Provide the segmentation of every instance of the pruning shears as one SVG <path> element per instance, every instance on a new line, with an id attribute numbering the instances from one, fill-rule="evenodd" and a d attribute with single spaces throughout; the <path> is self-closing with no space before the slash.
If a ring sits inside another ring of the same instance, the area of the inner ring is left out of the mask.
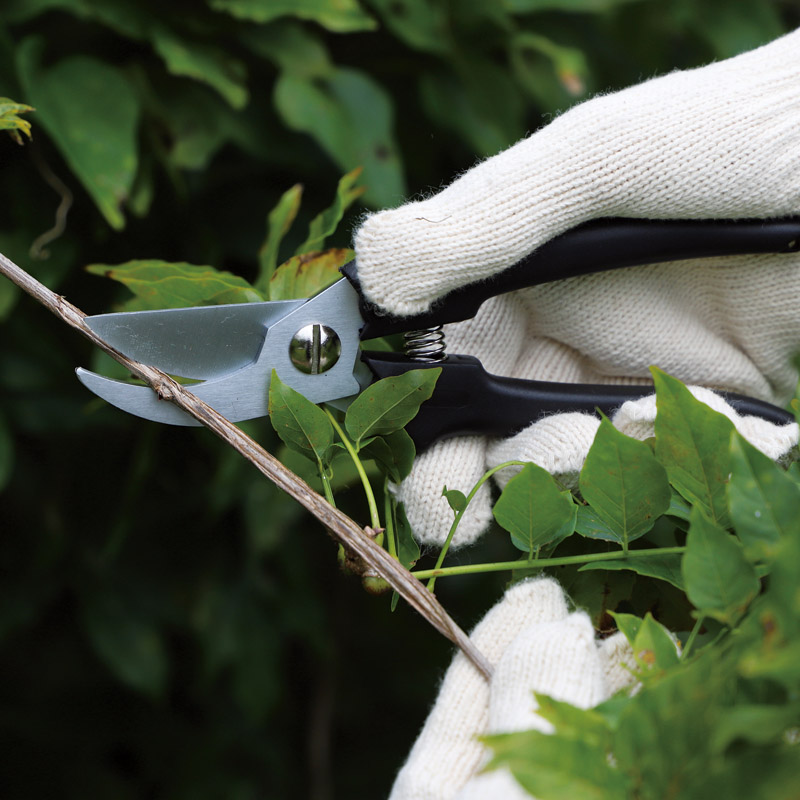
<path id="1" fill-rule="evenodd" d="M 463 286 L 438 301 L 428 313 L 402 318 L 383 315 L 362 297 L 355 261 L 342 268 L 343 277 L 310 299 L 292 300 L 104 314 L 85 318 L 91 329 L 126 356 L 194 382 L 188 389 L 234 423 L 268 415 L 268 390 L 273 368 L 282 381 L 316 403 L 346 404 L 376 379 L 399 375 L 416 368 L 442 368 L 434 393 L 407 429 L 420 450 L 439 439 L 461 434 L 510 435 L 545 415 L 566 411 L 610 412 L 626 401 L 652 393 L 652 387 L 553 383 L 505 378 L 488 374 L 476 358 L 446 353 L 441 325 L 471 318 L 487 298 L 525 287 L 590 273 L 653 263 L 728 255 L 800 252 L 800 217 L 775 220 L 595 220 L 566 232 L 491 279 Z M 125 383 L 79 368 L 76 373 L 84 385 L 114 406 L 145 419 L 168 424 L 189 426 L 200 424 L 176 406 L 160 399 L 147 387 Z M 791 413 L 759 400 L 727 393 L 726 398 L 740 413 L 756 415 L 781 425 L 793 420 Z M 362 341 L 403 333 L 405 352 L 362 351 Z"/>

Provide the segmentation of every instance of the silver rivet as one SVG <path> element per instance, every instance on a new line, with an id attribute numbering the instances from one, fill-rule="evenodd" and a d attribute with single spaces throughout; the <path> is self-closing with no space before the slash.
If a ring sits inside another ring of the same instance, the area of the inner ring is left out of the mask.
<path id="1" fill-rule="evenodd" d="M 294 366 L 303 373 L 315 375 L 327 371 L 335 365 L 339 358 L 341 351 L 341 342 L 335 331 L 326 325 L 315 323 L 304 327 L 297 331 L 290 342 L 289 351 L 290 358 Z"/>

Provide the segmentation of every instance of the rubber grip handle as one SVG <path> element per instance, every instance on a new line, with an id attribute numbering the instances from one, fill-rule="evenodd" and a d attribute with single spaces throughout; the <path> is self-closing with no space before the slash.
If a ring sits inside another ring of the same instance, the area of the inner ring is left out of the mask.
<path id="1" fill-rule="evenodd" d="M 472 434 L 501 437 L 511 436 L 544 416 L 555 413 L 576 411 L 593 413 L 598 409 L 608 415 L 628 400 L 634 400 L 653 393 L 653 386 L 627 386 L 559 383 L 506 378 L 488 374 L 477 358 L 452 354 L 439 364 L 425 364 L 411 361 L 398 353 L 378 352 L 364 352 L 361 357 L 377 378 L 401 375 L 411 369 L 442 367 L 433 396 L 421 406 L 418 414 L 406 428 L 420 453 L 436 441 L 459 435 Z M 736 394 L 722 392 L 721 396 L 743 415 L 756 415 L 781 426 L 795 420 L 791 413 L 766 402 Z"/>
<path id="2" fill-rule="evenodd" d="M 430 311 L 416 316 L 399 318 L 385 315 L 363 299 L 357 274 L 357 262 L 351 262 L 341 269 L 362 297 L 361 312 L 365 323 L 361 333 L 362 340 L 459 321 L 473 317 L 482 303 L 491 297 L 522 288 L 591 273 L 654 263 L 720 256 L 766 253 L 787 253 L 800 251 L 800 217 L 775 220 L 664 220 L 604 219 L 592 221 L 572 229 L 553 239 L 508 269 L 486 280 L 460 287 L 436 302 Z M 402 264 L 397 264 L 398 278 L 402 275 Z"/>

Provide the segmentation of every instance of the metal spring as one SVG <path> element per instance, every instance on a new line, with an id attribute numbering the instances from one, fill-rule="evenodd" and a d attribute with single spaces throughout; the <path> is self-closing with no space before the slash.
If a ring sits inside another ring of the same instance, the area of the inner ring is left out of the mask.
<path id="1" fill-rule="evenodd" d="M 410 360 L 422 362 L 440 362 L 446 360 L 445 343 L 445 338 L 442 325 L 434 327 L 405 332 L 403 336 L 403 345 L 405 354 Z"/>

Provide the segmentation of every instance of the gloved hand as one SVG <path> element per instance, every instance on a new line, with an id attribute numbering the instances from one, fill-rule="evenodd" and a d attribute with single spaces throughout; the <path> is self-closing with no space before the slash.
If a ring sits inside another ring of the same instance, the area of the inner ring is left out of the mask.
<path id="1" fill-rule="evenodd" d="M 577 106 L 529 138 L 471 169 L 437 195 L 368 217 L 354 237 L 360 282 L 367 297 L 392 315 L 418 313 L 452 289 L 502 271 L 552 237 L 587 220 L 600 217 L 680 218 L 774 217 L 800 213 L 800 31 L 795 31 L 760 49 L 696 70 L 672 73 L 615 94 L 601 96 Z M 797 372 L 790 360 L 800 347 L 800 257 L 793 255 L 721 258 L 633 268 L 542 285 L 487 301 L 474 320 L 446 327 L 449 352 L 476 355 L 491 373 L 522 378 L 570 382 L 648 384 L 648 365 L 655 364 L 685 382 L 729 390 L 784 405 L 797 385 Z M 443 486 L 469 491 L 486 469 L 510 458 L 532 460 L 556 474 L 576 474 L 593 439 L 597 421 L 584 414 L 545 419 L 508 441 L 490 444 L 476 436 L 441 442 L 425 453 L 397 492 L 420 541 L 441 545 L 453 518 L 441 492 Z M 797 427 L 769 428 L 754 420 L 736 424 L 756 446 L 777 458 L 797 442 Z M 489 489 L 485 486 L 458 529 L 455 545 L 473 542 L 491 520 Z M 626 431 L 633 416 L 638 435 L 648 435 L 646 403 L 616 423 Z"/>
<path id="2" fill-rule="evenodd" d="M 507 591 L 503 599 L 478 624 L 470 637 L 495 668 L 489 684 L 461 654 L 456 655 L 446 674 L 434 706 L 393 787 L 389 800 L 522 800 L 528 796 L 508 772 L 500 770 L 478 775 L 487 760 L 488 750 L 475 738 L 483 734 L 535 729 L 549 733 L 550 724 L 536 715 L 535 691 L 583 708 L 593 707 L 632 682 L 631 670 L 635 665 L 631 649 L 620 633 L 597 645 L 593 628 L 585 612 L 568 612 L 566 598 L 556 582 L 549 578 L 538 578 L 519 583 Z"/>

